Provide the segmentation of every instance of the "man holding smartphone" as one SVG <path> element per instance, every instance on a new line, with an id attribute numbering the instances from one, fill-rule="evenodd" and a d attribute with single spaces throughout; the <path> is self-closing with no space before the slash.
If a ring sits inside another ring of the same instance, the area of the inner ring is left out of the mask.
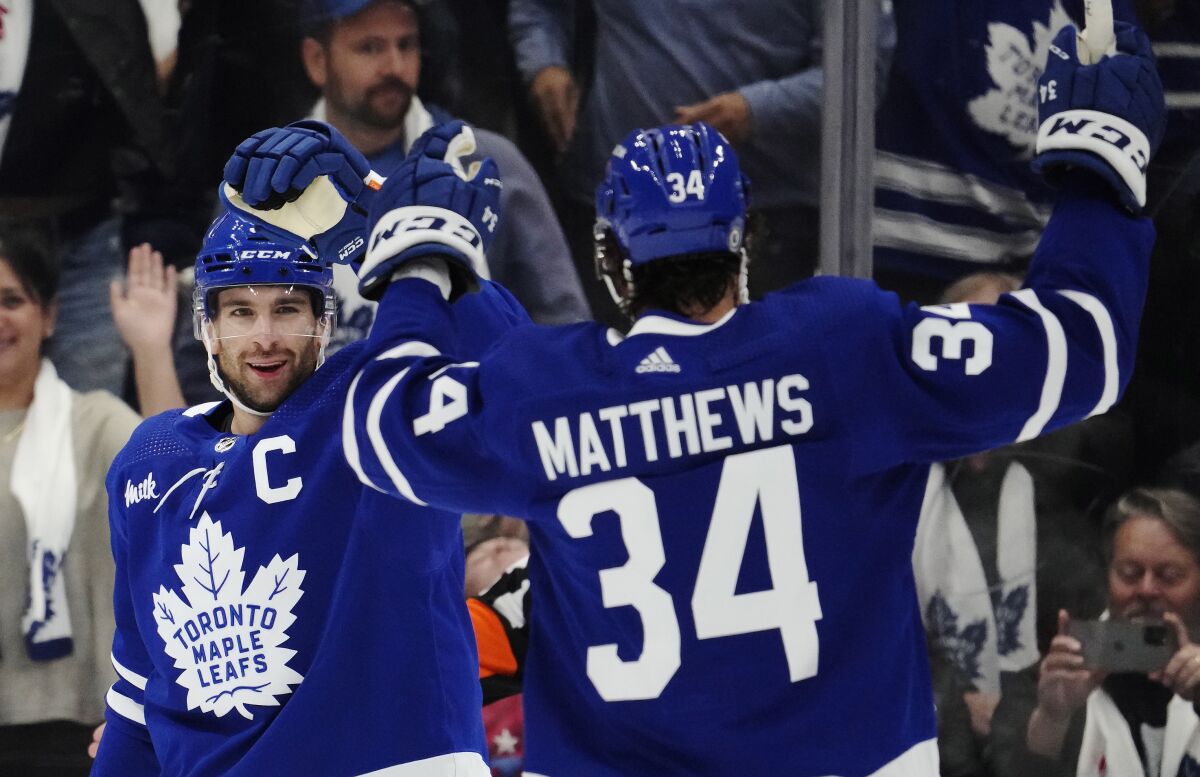
<path id="1" fill-rule="evenodd" d="M 1065 610 L 1059 613 L 1059 631 L 1037 671 L 1036 686 L 1031 672 L 1026 687 L 1007 690 L 995 717 L 996 774 L 1153 776 L 1171 777 L 1200 774 L 1200 723 L 1195 702 L 1200 698 L 1200 645 L 1191 640 L 1200 623 L 1200 502 L 1179 490 L 1135 489 L 1125 494 L 1108 512 L 1104 522 L 1110 622 L 1073 624 Z"/>

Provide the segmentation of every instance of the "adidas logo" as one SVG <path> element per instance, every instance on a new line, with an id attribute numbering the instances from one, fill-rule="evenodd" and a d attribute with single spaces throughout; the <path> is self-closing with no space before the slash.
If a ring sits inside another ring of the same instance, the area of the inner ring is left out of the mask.
<path id="1" fill-rule="evenodd" d="M 680 373 L 681 366 L 674 362 L 664 347 L 661 346 L 641 360 L 635 371 L 639 374 L 648 373 Z"/>

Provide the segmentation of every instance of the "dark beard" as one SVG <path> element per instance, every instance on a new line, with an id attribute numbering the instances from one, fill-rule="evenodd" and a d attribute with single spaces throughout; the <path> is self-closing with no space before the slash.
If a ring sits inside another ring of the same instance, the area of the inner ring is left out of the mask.
<path id="1" fill-rule="evenodd" d="M 356 121 L 365 126 L 381 130 L 391 130 L 402 124 L 412 101 L 413 91 L 409 86 L 399 79 L 389 78 L 367 90 L 362 100 L 353 105 L 339 104 L 341 110 Z M 390 90 L 395 90 L 403 95 L 402 108 L 397 115 L 383 114 L 375 110 L 372 106 L 373 97 Z"/>
<path id="2" fill-rule="evenodd" d="M 307 353 L 298 353 L 298 368 L 280 394 L 276 399 L 261 402 L 251 398 L 243 382 L 230 376 L 222 367 L 218 357 L 217 362 L 217 371 L 228 390 L 237 397 L 238 401 L 246 407 L 256 412 L 269 414 L 274 412 L 282 404 L 315 372 L 317 359 L 315 355 L 310 358 Z"/>

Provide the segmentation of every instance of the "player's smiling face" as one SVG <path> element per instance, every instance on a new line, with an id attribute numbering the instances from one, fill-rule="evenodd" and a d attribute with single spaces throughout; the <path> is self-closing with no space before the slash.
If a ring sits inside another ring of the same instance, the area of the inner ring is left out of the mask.
<path id="1" fill-rule="evenodd" d="M 420 70 L 420 52 L 418 24 L 415 12 L 406 2 L 386 1 L 373 3 L 359 13 L 340 21 L 334 26 L 320 62 L 315 68 L 310 65 L 310 74 L 336 112 L 375 129 L 392 129 L 401 125 L 417 88 Z"/>
<path id="2" fill-rule="evenodd" d="M 247 407 L 260 412 L 272 412 L 316 370 L 321 346 L 321 325 L 314 312 L 312 298 L 304 289 L 287 286 L 247 286 L 221 290 L 217 297 L 214 321 L 214 355 L 225 383 Z"/>

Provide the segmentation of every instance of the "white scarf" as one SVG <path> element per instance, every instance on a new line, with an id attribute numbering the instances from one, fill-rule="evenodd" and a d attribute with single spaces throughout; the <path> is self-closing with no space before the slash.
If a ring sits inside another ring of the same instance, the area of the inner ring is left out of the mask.
<path id="1" fill-rule="evenodd" d="M 71 425 L 72 391 L 58 376 L 50 361 L 44 358 L 34 386 L 34 398 L 27 412 L 24 427 L 15 450 L 10 490 L 23 511 L 27 532 L 27 557 L 29 564 L 29 602 L 21 622 L 29 655 L 32 660 L 49 660 L 69 654 L 73 650 L 71 624 L 62 569 L 76 519 L 77 488 Z"/>
<path id="2" fill-rule="evenodd" d="M 33 0 L 5 0 L 2 4 L 5 10 L 0 15 L 0 153 L 2 155 L 12 116 L 12 104 L 21 88 L 29 50 L 32 30 Z M 3 103 L 8 103 L 8 110 L 3 110 Z"/>
<path id="3" fill-rule="evenodd" d="M 1077 777 L 1147 777 L 1137 751 L 1128 723 L 1110 696 L 1100 687 L 1089 695 L 1086 705 L 1086 722 L 1076 772 Z M 1181 777 L 1189 773 L 1182 767 L 1185 754 L 1192 762 L 1200 762 L 1200 722 L 1191 703 L 1178 696 L 1172 696 L 1167 709 L 1167 719 L 1158 777 Z"/>
<path id="4" fill-rule="evenodd" d="M 1017 672 L 1039 661 L 1036 638 L 1036 524 L 1033 479 L 1020 463 L 1009 463 L 1001 485 L 998 508 L 997 567 L 1001 584 L 1000 599 L 1006 620 L 1019 613 L 1016 623 L 1005 623 L 998 620 L 979 553 L 964 516 L 947 481 L 944 465 L 932 465 L 919 521 L 913 557 L 914 574 L 926 629 L 948 648 L 948 657 L 968 675 L 980 692 L 1000 694 L 1000 671 Z M 1001 629 L 1007 632 L 1001 640 Z"/>

